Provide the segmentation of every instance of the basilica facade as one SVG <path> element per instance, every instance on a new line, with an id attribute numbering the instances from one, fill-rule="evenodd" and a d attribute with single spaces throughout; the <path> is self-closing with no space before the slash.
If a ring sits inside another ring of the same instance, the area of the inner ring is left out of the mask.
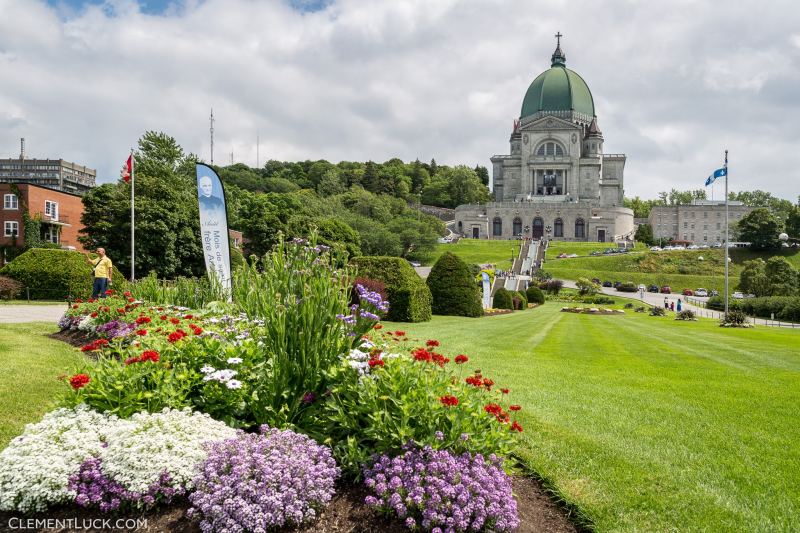
<path id="1" fill-rule="evenodd" d="M 515 120 L 510 140 L 510 154 L 492 156 L 493 172 L 491 186 L 495 201 L 484 205 L 460 205 L 455 210 L 455 231 L 464 237 L 485 239 L 538 238 L 542 237 L 556 240 L 609 242 L 632 239 L 634 231 L 633 211 L 623 207 L 623 175 L 626 158 L 625 154 L 606 154 L 603 150 L 604 138 L 599 128 L 592 95 L 585 81 L 576 73 L 566 67 L 566 58 L 561 48 L 559 41 L 551 59 L 551 68 L 536 77 L 525 94 L 519 120 Z"/>

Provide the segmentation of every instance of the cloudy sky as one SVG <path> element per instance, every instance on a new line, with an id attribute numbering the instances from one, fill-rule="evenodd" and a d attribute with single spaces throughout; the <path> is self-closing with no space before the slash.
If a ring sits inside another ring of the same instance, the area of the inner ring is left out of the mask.
<path id="1" fill-rule="evenodd" d="M 208 114 L 213 106 L 215 118 L 215 162 L 256 163 L 256 135 L 260 135 L 260 159 L 386 160 L 393 157 L 490 166 L 489 156 L 508 152 L 508 137 L 529 83 L 548 66 L 559 30 L 568 66 L 583 76 L 592 91 L 607 153 L 627 153 L 626 194 L 650 197 L 670 188 L 701 188 L 705 177 L 722 163 L 723 149 L 729 149 L 732 190 L 761 188 L 795 201 L 800 191 L 800 9 L 791 1 L 723 1 L 471 0 L 0 0 L 0 157 L 18 157 L 20 136 L 26 138 L 28 156 L 62 158 L 97 168 L 100 182 L 117 180 L 120 165 L 140 135 L 150 129 L 168 132 L 187 150 L 209 160 Z"/>

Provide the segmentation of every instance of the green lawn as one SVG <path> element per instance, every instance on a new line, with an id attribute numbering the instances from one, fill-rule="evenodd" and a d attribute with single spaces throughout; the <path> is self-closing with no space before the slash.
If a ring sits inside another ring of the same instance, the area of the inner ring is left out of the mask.
<path id="1" fill-rule="evenodd" d="M 519 452 L 524 461 L 601 531 L 798 531 L 800 521 L 800 331 L 761 327 L 749 330 L 720 329 L 715 321 L 683 322 L 631 313 L 621 316 L 589 316 L 558 312 L 562 304 L 552 301 L 536 309 L 477 320 L 443 316 L 422 324 L 391 324 L 420 339 L 435 338 L 442 342 L 441 350 L 449 354 L 465 353 L 470 356 L 470 368 L 479 368 L 500 386 L 511 388 L 510 400 L 523 405 L 521 421 L 525 428 Z"/>
<path id="2" fill-rule="evenodd" d="M 4 448 L 11 439 L 21 433 L 25 424 L 37 421 L 54 406 L 56 396 L 66 386 L 56 378 L 60 375 L 68 373 L 84 359 L 79 351 L 65 343 L 46 337 L 59 329 L 52 323 L 25 323 L 23 324 L 0 324 L 0 414 L 0 449 Z"/>
<path id="3" fill-rule="evenodd" d="M 469 264 L 494 264 L 497 268 L 504 269 L 510 268 L 512 255 L 517 258 L 521 241 L 517 240 L 495 240 L 461 239 L 457 242 L 449 244 L 437 244 L 434 253 L 425 259 L 424 264 L 433 265 L 440 255 L 447 251 L 452 252 Z"/>

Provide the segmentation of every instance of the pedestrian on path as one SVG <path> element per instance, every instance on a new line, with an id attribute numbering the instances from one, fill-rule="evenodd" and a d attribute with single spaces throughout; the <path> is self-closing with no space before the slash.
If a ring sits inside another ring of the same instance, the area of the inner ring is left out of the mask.
<path id="1" fill-rule="evenodd" d="M 107 289 L 111 284 L 113 265 L 111 260 L 105 254 L 105 249 L 101 247 L 97 249 L 98 258 L 92 260 L 85 251 L 87 263 L 93 266 L 93 287 L 92 298 L 105 298 Z"/>
<path id="2" fill-rule="evenodd" d="M 664 308 L 668 310 L 669 308 L 669 304 L 668 299 L 665 295 L 664 302 Z"/>
<path id="3" fill-rule="evenodd" d="M 681 299 L 678 299 L 677 304 L 677 312 L 681 313 L 682 304 Z"/>
<path id="4" fill-rule="evenodd" d="M 669 309 L 670 311 L 674 311 L 675 309 L 675 304 L 674 302 L 670 302 Z"/>

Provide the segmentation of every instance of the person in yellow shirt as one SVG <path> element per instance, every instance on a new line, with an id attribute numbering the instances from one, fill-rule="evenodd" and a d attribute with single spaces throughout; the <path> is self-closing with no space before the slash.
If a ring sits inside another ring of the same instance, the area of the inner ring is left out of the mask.
<path id="1" fill-rule="evenodd" d="M 95 259 L 90 259 L 87 252 L 86 257 L 88 263 L 93 266 L 93 272 L 94 276 L 92 298 L 105 298 L 107 289 L 111 284 L 113 264 L 111 260 L 105 254 L 105 248 L 97 248 L 98 257 Z"/>

